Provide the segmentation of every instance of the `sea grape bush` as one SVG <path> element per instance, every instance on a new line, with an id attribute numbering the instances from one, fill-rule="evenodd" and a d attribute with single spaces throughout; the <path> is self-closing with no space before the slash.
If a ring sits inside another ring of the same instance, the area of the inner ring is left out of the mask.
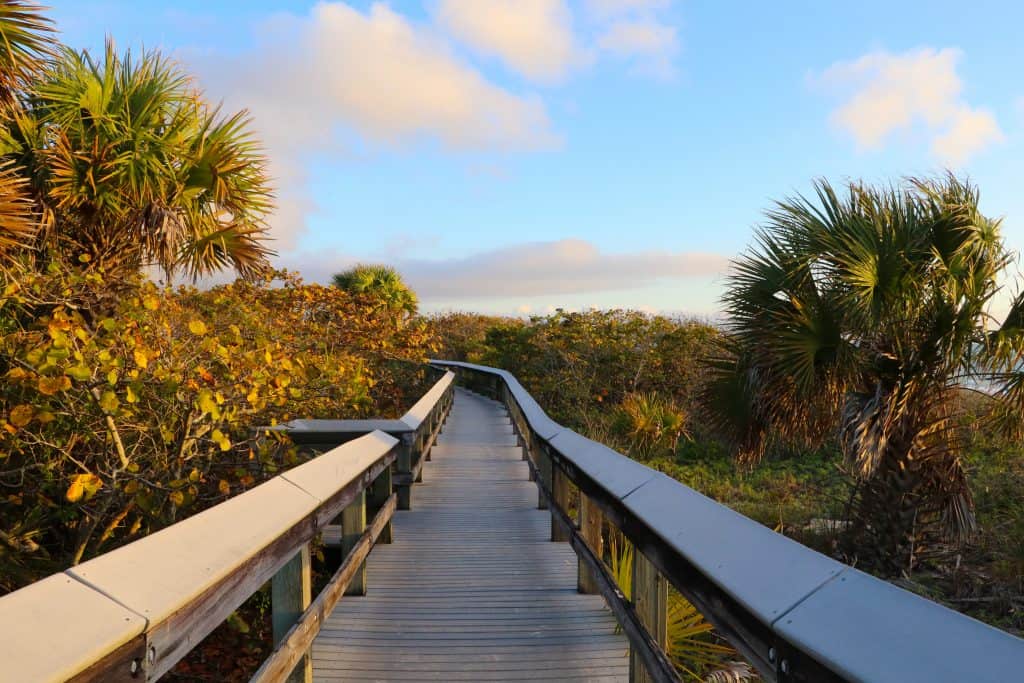
<path id="1" fill-rule="evenodd" d="M 404 320 L 334 288 L 307 284 L 285 272 L 256 283 L 238 282 L 204 291 L 189 287 L 163 288 L 140 278 L 127 287 L 120 283 L 121 299 L 109 307 L 78 305 L 91 292 L 103 297 L 110 287 L 99 273 L 53 269 L 8 280 L 0 300 L 0 490 L 0 591 L 6 592 L 167 525 L 248 488 L 297 462 L 301 455 L 285 441 L 254 428 L 300 417 L 361 417 L 399 413 L 419 395 L 426 379 L 421 364 L 432 351 L 431 333 L 422 322 Z"/>

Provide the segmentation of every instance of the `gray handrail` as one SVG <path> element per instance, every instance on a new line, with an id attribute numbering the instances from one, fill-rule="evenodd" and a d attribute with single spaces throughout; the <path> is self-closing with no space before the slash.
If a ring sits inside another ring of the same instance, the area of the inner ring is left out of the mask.
<path id="1" fill-rule="evenodd" d="M 336 602 L 357 568 L 353 553 L 364 557 L 380 534 L 383 542 L 390 542 L 390 515 L 395 508 L 409 509 L 411 488 L 452 403 L 454 373 L 446 372 L 401 420 L 301 420 L 276 429 L 331 449 L 327 452 L 226 501 L 129 544 L 0 597 L 0 682 L 156 680 L 170 669 L 245 600 L 303 552 L 308 559 L 308 542 L 349 505 L 367 506 L 368 493 L 379 494 L 377 517 L 347 558 L 344 576 L 336 574 L 329 600 L 313 603 L 319 610 Z M 294 664 L 278 647 L 268 662 L 279 668 Z M 296 642 L 310 642 L 315 632 L 307 628 L 295 634 Z M 305 622 L 320 622 L 303 612 Z"/>
<path id="2" fill-rule="evenodd" d="M 305 544 L 393 462 L 397 440 L 377 431 L 281 474 L 248 491 L 164 529 L 0 598 L 0 679 L 29 683 L 77 680 L 157 680 L 276 572 Z"/>
<path id="3" fill-rule="evenodd" d="M 539 446 L 533 456 L 547 458 L 578 485 L 667 579 L 702 612 L 766 679 L 777 681 L 962 682 L 1004 682 L 1024 675 L 1024 640 L 1018 638 L 822 555 L 704 496 L 689 487 L 554 422 L 509 371 L 461 362 L 434 360 L 434 366 L 455 371 L 507 405 L 525 442 Z"/>

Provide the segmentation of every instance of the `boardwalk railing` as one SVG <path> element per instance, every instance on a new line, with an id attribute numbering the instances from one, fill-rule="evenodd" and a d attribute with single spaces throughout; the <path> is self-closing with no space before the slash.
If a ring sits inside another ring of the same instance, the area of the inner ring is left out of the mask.
<path id="1" fill-rule="evenodd" d="M 553 540 L 569 541 L 579 557 L 579 590 L 602 593 L 631 642 L 631 680 L 678 681 L 678 677 L 665 655 L 667 582 L 679 590 L 768 681 L 1005 681 L 1024 677 L 1024 641 L 826 557 L 719 504 L 676 481 L 552 421 L 510 372 L 459 362 L 433 361 L 434 366 L 455 371 L 461 383 L 506 405 L 538 483 L 540 507 L 551 507 Z M 625 599 L 602 561 L 602 516 L 619 529 L 636 548 L 632 579 L 632 600 Z M 571 488 L 579 489 L 576 520 L 570 517 Z"/>
<path id="2" fill-rule="evenodd" d="M 334 443 L 347 442 L 242 494 L 151 535 L 0 598 L 0 680 L 29 683 L 41 681 L 153 681 L 163 675 L 267 581 L 271 581 L 275 649 L 253 681 L 311 680 L 309 648 L 323 620 L 343 595 L 366 591 L 365 560 L 374 542 L 390 542 L 390 521 L 395 508 L 409 503 L 409 491 L 451 404 L 454 376 L 447 372 L 400 421 L 330 421 L 330 427 L 345 436 Z M 343 560 L 326 587 L 311 603 L 309 543 L 333 521 L 339 524 Z M 294 431 L 316 432 L 309 424 Z M 376 426 L 385 422 L 395 429 L 381 430 Z M 322 438 L 305 442 L 329 443 Z"/>

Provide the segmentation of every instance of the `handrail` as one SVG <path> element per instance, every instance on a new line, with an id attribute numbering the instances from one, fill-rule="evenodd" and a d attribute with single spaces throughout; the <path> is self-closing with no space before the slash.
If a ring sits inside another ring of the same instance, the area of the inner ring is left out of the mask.
<path id="1" fill-rule="evenodd" d="M 420 481 L 423 463 L 430 460 L 430 446 L 436 438 L 444 415 L 450 407 L 455 378 L 455 373 L 447 372 L 399 419 L 344 420 L 322 419 L 297 419 L 269 429 L 284 432 L 297 444 L 313 447 L 335 446 L 361 436 L 370 431 L 379 430 L 400 440 L 401 444 L 396 466 L 394 481 L 398 495 L 398 510 L 408 510 L 411 506 L 411 492 L 413 484 Z"/>
<path id="2" fill-rule="evenodd" d="M 1024 672 L 1024 640 L 1020 639 L 822 555 L 702 495 L 687 486 L 552 421 L 509 371 L 454 361 L 430 361 L 437 367 L 457 372 L 459 380 L 505 404 L 527 451 L 543 497 L 552 508 L 553 526 L 570 526 L 568 538 L 590 573 L 586 555 L 600 559 L 600 525 L 595 538 L 593 504 L 631 541 L 638 553 L 635 563 L 649 562 L 661 576 L 675 586 L 768 681 L 786 681 L 1004 681 Z M 658 668 L 658 652 L 650 652 L 649 641 L 662 641 L 644 603 L 648 594 L 638 595 L 637 572 L 634 568 L 634 603 L 612 608 L 620 619 L 630 616 L 627 606 L 641 613 L 648 633 L 638 635 L 622 624 L 635 652 L 640 654 L 652 680 L 672 680 Z M 568 517 L 567 479 L 580 488 L 580 524 Z"/>
<path id="3" fill-rule="evenodd" d="M 152 534 L 0 598 L 0 679 L 15 681 L 152 681 L 162 676 L 269 579 L 274 583 L 275 650 L 258 675 L 265 681 L 289 672 L 304 658 L 324 616 L 355 582 L 364 593 L 365 559 L 375 541 L 390 542 L 390 517 L 416 477 L 414 466 L 429 449 L 451 404 L 453 375 L 448 373 L 409 411 L 400 440 L 379 430 L 366 430 L 349 441 L 248 491 Z M 309 597 L 309 542 L 337 517 L 341 520 L 346 559 L 311 606 Z M 409 481 L 392 486 L 392 466 Z M 365 522 L 368 496 L 375 517 L 368 527 Z"/>

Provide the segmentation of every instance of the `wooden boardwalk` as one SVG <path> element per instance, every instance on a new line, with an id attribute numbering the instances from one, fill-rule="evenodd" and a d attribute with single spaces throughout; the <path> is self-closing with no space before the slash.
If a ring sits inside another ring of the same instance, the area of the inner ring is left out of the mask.
<path id="1" fill-rule="evenodd" d="M 394 544 L 376 546 L 368 561 L 368 595 L 344 598 L 325 623 L 313 646 L 315 681 L 626 681 L 629 675 L 628 645 L 600 596 L 577 593 L 577 559 L 567 543 L 550 542 L 550 513 L 537 509 L 537 493 L 502 405 L 459 389 L 449 418 L 423 472 L 423 482 L 414 488 L 412 509 L 394 515 Z"/>

